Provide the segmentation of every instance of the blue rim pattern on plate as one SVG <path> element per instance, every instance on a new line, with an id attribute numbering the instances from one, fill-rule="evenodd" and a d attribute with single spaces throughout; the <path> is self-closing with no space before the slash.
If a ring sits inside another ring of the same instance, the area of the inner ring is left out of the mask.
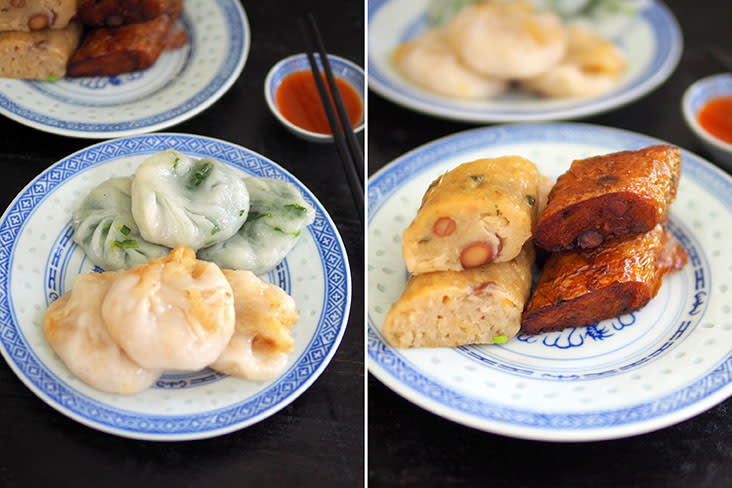
<path id="1" fill-rule="evenodd" d="M 0 220 L 0 235 L 2 250 L 0 257 L 0 351 L 10 366 L 27 386 L 51 406 L 81 422 L 101 430 L 130 437 L 167 440 L 209 437 L 245 427 L 275 413 L 298 397 L 322 372 L 335 352 L 345 330 L 350 305 L 351 281 L 346 252 L 335 226 L 323 207 L 307 189 L 289 173 L 271 161 L 256 153 L 236 145 L 207 137 L 179 134 L 152 134 L 103 142 L 80 151 L 56 163 L 31 182 L 16 198 Z M 301 356 L 296 359 L 292 367 L 266 388 L 236 405 L 191 415 L 147 415 L 112 407 L 80 393 L 69 386 L 40 361 L 26 340 L 17 322 L 10 289 L 12 262 L 17 238 L 34 209 L 68 178 L 115 158 L 158 152 L 164 148 L 172 148 L 200 157 L 209 156 L 245 170 L 250 174 L 283 179 L 296 185 L 316 211 L 315 221 L 309 228 L 320 255 L 325 284 L 325 302 L 314 334 Z"/>
<path id="2" fill-rule="evenodd" d="M 511 426 L 541 429 L 547 432 L 541 439 L 566 440 L 559 438 L 553 439 L 551 433 L 570 430 L 578 431 L 607 428 L 624 428 L 640 422 L 656 419 L 686 409 L 684 419 L 696 414 L 726 398 L 732 386 L 732 353 L 717 363 L 701 377 L 669 394 L 655 400 L 623 408 L 567 414 L 556 414 L 509 407 L 483 400 L 447 387 L 428 376 L 418 369 L 397 350 L 387 345 L 380 333 L 380 327 L 368 316 L 367 351 L 370 371 L 389 386 L 396 385 L 408 389 L 408 399 L 419 404 L 437 403 L 449 411 L 446 417 L 488 430 L 484 422 L 498 423 L 506 427 L 501 433 L 507 433 Z M 369 224 L 394 192 L 413 175 L 436 165 L 451 155 L 496 145 L 523 144 L 560 141 L 569 144 L 587 144 L 623 148 L 638 148 L 664 142 L 650 137 L 622 130 L 584 124 L 566 123 L 506 126 L 470 130 L 445 137 L 411 151 L 383 168 L 370 179 L 368 200 Z M 728 209 L 732 210 L 732 183 L 727 175 L 694 154 L 682 150 L 684 177 L 697 181 Z"/>
<path id="3" fill-rule="evenodd" d="M 217 99 L 234 81 L 243 67 L 248 55 L 251 34 L 246 14 L 237 0 L 215 0 L 216 8 L 220 9 L 226 22 L 228 43 L 225 60 L 207 85 L 194 95 L 183 101 L 172 109 L 144 118 L 122 122 L 107 123 L 77 122 L 60 119 L 20 106 L 11 98 L 0 92 L 0 112 L 15 120 L 49 132 L 80 137 L 113 137 L 141 133 L 164 128 L 177 123 L 202 111 Z M 27 81 L 32 86 L 37 82 Z M 193 24 L 186 22 L 188 26 Z"/>
<path id="4" fill-rule="evenodd" d="M 641 14 L 643 20 L 649 24 L 652 29 L 656 45 L 652 59 L 631 83 L 600 97 L 577 101 L 569 100 L 560 106 L 543 108 L 512 106 L 506 109 L 473 106 L 468 102 L 462 102 L 432 95 L 416 88 L 404 81 L 397 82 L 379 68 L 370 54 L 368 59 L 369 77 L 369 86 L 381 95 L 391 100 L 421 112 L 451 119 L 478 122 L 505 122 L 551 120 L 576 118 L 609 110 L 628 103 L 646 94 L 662 83 L 671 73 L 680 59 L 683 41 L 679 26 L 669 9 L 659 1 L 654 1 L 652 6 Z M 368 0 L 368 23 L 371 27 L 373 18 L 383 6 L 393 0 Z M 414 22 L 427 25 L 423 13 L 422 17 Z M 412 23 L 411 30 L 418 30 Z"/>

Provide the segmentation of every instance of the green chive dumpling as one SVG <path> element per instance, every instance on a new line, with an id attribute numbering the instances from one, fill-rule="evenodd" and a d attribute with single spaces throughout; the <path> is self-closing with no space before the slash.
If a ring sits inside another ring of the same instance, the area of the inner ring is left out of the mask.
<path id="1" fill-rule="evenodd" d="M 144 238 L 152 242 L 170 247 L 181 245 L 197 250 L 228 239 L 238 231 L 246 219 L 249 209 L 249 197 L 247 189 L 238 172 L 223 163 L 210 158 L 197 160 L 170 149 L 148 157 L 136 171 L 132 184 L 132 214 Z"/>
<path id="2" fill-rule="evenodd" d="M 243 180 L 249 192 L 250 200 L 249 215 L 241 229 L 230 239 L 202 250 L 198 253 L 200 259 L 213 261 L 222 268 L 248 270 L 258 274 L 266 272 L 276 267 L 294 247 L 301 233 L 314 219 L 315 211 L 306 201 L 294 185 L 285 181 L 269 178 L 250 177 Z"/>
<path id="3" fill-rule="evenodd" d="M 169 248 L 145 241 L 140 234 L 131 212 L 131 178 L 113 178 L 105 181 L 92 190 L 72 213 L 72 226 L 75 231 L 72 238 L 85 252 L 91 262 L 107 271 L 130 268 L 147 262 L 152 258 L 168 255 Z"/>

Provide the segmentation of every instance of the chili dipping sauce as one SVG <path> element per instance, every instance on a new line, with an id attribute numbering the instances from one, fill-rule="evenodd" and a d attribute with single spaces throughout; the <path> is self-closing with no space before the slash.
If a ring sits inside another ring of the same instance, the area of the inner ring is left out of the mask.
<path id="1" fill-rule="evenodd" d="M 701 126 L 712 135 L 728 143 L 732 144 L 732 96 L 722 96 L 712 99 L 704 105 L 698 114 L 698 120 Z"/>
<path id="2" fill-rule="evenodd" d="M 301 128 L 309 131 L 324 134 L 332 134 L 326 115 L 321 102 L 312 72 L 306 70 L 293 73 L 284 78 L 277 89 L 275 96 L 277 106 L 280 112 L 287 120 Z M 335 75 L 335 80 L 351 124 L 354 128 L 362 118 L 363 109 L 360 97 L 353 87 L 347 82 Z M 333 100 L 326 81 L 326 89 Z M 321 74 L 325 82 L 325 73 Z"/>

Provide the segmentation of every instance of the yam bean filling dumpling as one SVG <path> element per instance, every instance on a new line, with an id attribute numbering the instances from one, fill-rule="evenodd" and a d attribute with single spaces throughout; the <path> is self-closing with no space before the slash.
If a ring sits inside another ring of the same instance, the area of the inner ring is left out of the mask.
<path id="1" fill-rule="evenodd" d="M 208 365 L 218 358 L 227 345 L 233 333 L 235 316 L 233 292 L 223 273 L 215 264 L 197 260 L 191 249 L 180 246 L 165 257 L 155 259 L 122 274 L 113 282 L 102 303 L 102 316 L 108 332 L 133 360 L 144 367 L 177 370 L 198 370 Z"/>
<path id="2" fill-rule="evenodd" d="M 105 328 L 101 312 L 102 302 L 115 278 L 122 273 L 116 272 L 82 274 L 77 277 L 72 290 L 53 302 L 46 313 L 43 322 L 44 332 L 50 345 L 71 372 L 89 385 L 102 391 L 121 394 L 132 394 L 147 389 L 161 376 L 162 370 L 144 368 L 132 360 L 114 340 Z"/>
<path id="3" fill-rule="evenodd" d="M 72 214 L 72 225 L 75 231 L 71 239 L 81 246 L 92 263 L 106 270 L 127 269 L 146 262 L 153 258 L 168 255 L 169 248 L 145 241 L 140 234 L 131 212 L 131 200 L 130 196 L 131 178 L 113 178 L 105 181 L 92 190 Z"/>
<path id="4" fill-rule="evenodd" d="M 274 378 L 283 372 L 287 364 L 287 357 L 293 348 L 293 340 L 290 334 L 291 327 L 299 318 L 294 300 L 281 289 L 260 279 L 250 271 L 236 270 L 223 270 L 224 274 L 231 285 L 234 293 L 236 316 L 235 332 L 226 349 L 210 367 L 221 372 L 253 381 L 262 381 Z"/>
<path id="5" fill-rule="evenodd" d="M 249 197 L 247 189 L 239 174 L 233 169 L 218 161 L 208 158 L 197 160 L 170 149 L 151 156 L 144 161 L 135 174 L 132 185 L 132 213 L 143 237 L 152 242 L 170 247 L 182 245 L 195 250 L 226 240 L 238 231 L 246 219 L 249 209 Z"/>

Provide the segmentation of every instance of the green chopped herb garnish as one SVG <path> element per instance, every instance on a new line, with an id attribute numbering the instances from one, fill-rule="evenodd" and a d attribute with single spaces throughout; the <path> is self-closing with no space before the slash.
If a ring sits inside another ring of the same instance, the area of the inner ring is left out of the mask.
<path id="1" fill-rule="evenodd" d="M 284 206 L 286 207 L 284 208 L 293 209 L 302 212 L 306 211 L 306 209 L 304 206 L 297 204 L 288 204 Z"/>
<path id="2" fill-rule="evenodd" d="M 180 158 L 178 157 L 176 157 L 173 164 L 173 169 L 174 171 L 177 170 L 178 162 L 179 164 Z"/>
<path id="3" fill-rule="evenodd" d="M 240 209 L 239 214 L 240 217 L 244 215 L 245 214 L 245 210 L 241 210 Z"/>
<path id="4" fill-rule="evenodd" d="M 533 206 L 535 203 L 535 197 L 531 195 L 526 195 L 527 202 L 528 202 L 530 206 Z"/>
<path id="5" fill-rule="evenodd" d="M 299 237 L 299 236 L 301 233 L 301 231 L 298 231 L 294 233 L 293 234 L 294 237 Z"/>
<path id="6" fill-rule="evenodd" d="M 119 229 L 119 230 L 122 234 L 126 236 L 130 234 L 131 230 L 128 226 L 124 225 L 122 225 Z"/>
<path id="7" fill-rule="evenodd" d="M 133 239 L 126 239 L 122 241 L 112 240 L 112 249 L 115 250 L 118 248 L 121 249 L 135 249 L 139 247 L 139 245 L 137 241 Z"/>
<path id="8" fill-rule="evenodd" d="M 502 344 L 507 342 L 508 340 L 506 336 L 504 335 L 501 335 L 493 337 L 493 343 L 496 344 Z"/>
<path id="9" fill-rule="evenodd" d="M 50 82 L 54 82 L 58 80 L 58 79 L 55 75 L 51 75 L 46 79 Z"/>
<path id="10" fill-rule="evenodd" d="M 108 232 L 111 227 L 111 222 L 106 222 L 102 228 L 103 233 L 104 232 Z"/>
<path id="11" fill-rule="evenodd" d="M 213 225 L 215 226 L 211 229 L 210 233 L 211 235 L 215 235 L 217 233 L 221 231 L 220 227 L 216 224 Z"/>
<path id="12" fill-rule="evenodd" d="M 211 162 L 207 162 L 201 166 L 201 167 L 194 171 L 189 180 L 186 188 L 191 189 L 198 187 L 210 174 L 213 168 L 213 164 Z"/>
<path id="13" fill-rule="evenodd" d="M 247 222 L 253 221 L 263 217 L 272 217 L 271 213 L 267 212 L 260 212 L 252 210 L 250 210 L 250 211 L 247 218 Z"/>
<path id="14" fill-rule="evenodd" d="M 274 230 L 279 232 L 286 233 L 285 231 L 278 227 L 274 227 Z"/>

